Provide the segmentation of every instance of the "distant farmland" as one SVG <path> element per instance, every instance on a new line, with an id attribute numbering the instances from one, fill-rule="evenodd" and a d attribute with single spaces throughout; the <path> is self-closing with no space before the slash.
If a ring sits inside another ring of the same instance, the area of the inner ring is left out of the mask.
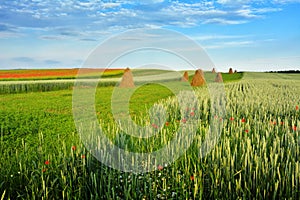
<path id="1" fill-rule="evenodd" d="M 77 69 L 31 69 L 25 70 L 27 69 L 13 70 L 0 70 L 0 81 L 3 80 L 42 80 L 63 79 L 75 79 L 80 69 L 81 74 L 85 74 L 87 78 L 100 77 L 98 76 L 109 77 L 119 77 L 123 73 L 123 69 L 87 69 L 81 69 L 75 68 Z"/>

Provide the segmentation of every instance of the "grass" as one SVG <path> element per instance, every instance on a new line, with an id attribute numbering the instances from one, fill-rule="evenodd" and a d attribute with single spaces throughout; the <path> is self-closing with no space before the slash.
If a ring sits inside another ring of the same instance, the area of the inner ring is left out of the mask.
<path id="1" fill-rule="evenodd" d="M 160 148 L 172 139 L 180 124 L 184 124 L 183 118 L 189 119 L 195 117 L 199 122 L 195 130 L 196 137 L 187 152 L 173 163 L 158 162 L 157 171 L 137 174 L 130 172 L 122 172 L 108 167 L 97 161 L 82 143 L 75 128 L 72 113 L 72 89 L 44 92 L 35 92 L 0 95 L 0 195 L 5 199 L 147 199 L 274 199 L 282 198 L 291 199 L 299 199 L 300 177 L 299 167 L 300 139 L 299 131 L 300 123 L 299 103 L 300 79 L 296 77 L 292 80 L 286 79 L 289 75 L 282 77 L 271 77 L 267 74 L 262 74 L 260 78 L 254 79 L 255 75 L 245 73 L 241 81 L 232 81 L 224 84 L 227 98 L 226 111 L 223 121 L 221 137 L 214 149 L 202 158 L 198 157 L 200 146 L 208 131 L 210 120 L 220 121 L 219 116 L 211 116 L 209 95 L 206 87 L 194 88 L 199 103 L 181 109 L 169 89 L 157 84 L 148 84 L 140 87 L 131 95 L 129 109 L 131 116 L 137 123 L 150 125 L 148 113 L 149 108 L 159 102 L 167 111 L 166 119 L 160 131 L 155 127 L 157 134 L 152 138 L 143 140 L 120 134 L 118 127 L 112 119 L 110 97 L 114 90 L 113 86 L 98 87 L 95 100 L 96 114 L 106 133 L 114 143 L 125 149 L 136 152 L 150 152 Z"/>

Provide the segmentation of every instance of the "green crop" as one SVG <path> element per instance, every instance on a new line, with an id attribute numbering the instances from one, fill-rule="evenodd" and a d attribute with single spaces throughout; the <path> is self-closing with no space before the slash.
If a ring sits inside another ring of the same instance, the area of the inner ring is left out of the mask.
<path id="1" fill-rule="evenodd" d="M 158 133 L 150 138 L 143 139 L 132 137 L 122 132 L 112 117 L 110 97 L 113 91 L 113 86 L 101 86 L 97 88 L 95 104 L 98 119 L 109 139 L 121 148 L 134 152 L 151 152 L 161 148 L 172 139 L 180 124 L 185 124 L 184 119 L 195 118 L 198 123 L 194 130 L 195 134 L 192 145 L 179 159 L 172 163 L 158 163 L 155 171 L 144 173 L 122 172 L 108 167 L 99 162 L 82 143 L 75 128 L 72 113 L 72 89 L 64 90 L 0 95 L 0 199 L 171 199 L 299 199 L 300 195 L 300 100 L 300 77 L 295 75 L 282 75 L 245 73 L 242 80 L 225 83 L 226 101 L 226 116 L 212 115 L 210 95 L 206 87 L 193 88 L 199 102 L 181 109 L 173 93 L 163 86 L 155 84 L 144 85 L 137 90 L 130 99 L 130 116 L 138 124 L 152 126 Z M 211 122 L 221 124 L 221 136 L 213 149 L 201 159 L 199 156 L 201 145 L 208 133 Z M 149 109 L 158 103 L 166 109 L 166 119 L 161 126 L 150 121 Z"/>

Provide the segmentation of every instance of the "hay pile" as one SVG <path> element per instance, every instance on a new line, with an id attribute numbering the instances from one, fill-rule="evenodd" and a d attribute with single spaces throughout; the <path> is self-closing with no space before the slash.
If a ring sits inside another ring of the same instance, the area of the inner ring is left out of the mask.
<path id="1" fill-rule="evenodd" d="M 131 88 L 135 87 L 133 79 L 133 76 L 131 70 L 128 68 L 127 67 L 124 71 L 124 73 L 122 77 L 122 79 L 119 86 L 121 88 Z"/>
<path id="2" fill-rule="evenodd" d="M 218 73 L 217 74 L 217 75 L 215 79 L 215 82 L 219 82 L 217 83 L 223 82 L 222 76 L 220 72 Z"/>
<path id="3" fill-rule="evenodd" d="M 189 72 L 185 71 L 183 77 L 181 78 L 181 82 L 188 82 L 189 78 L 188 73 Z"/>
<path id="4" fill-rule="evenodd" d="M 216 73 L 216 71 L 214 67 L 212 70 L 212 73 Z"/>
<path id="5" fill-rule="evenodd" d="M 231 67 L 229 70 L 229 74 L 233 74 L 233 69 Z"/>
<path id="6" fill-rule="evenodd" d="M 200 69 L 199 69 L 195 71 L 195 75 L 194 76 L 191 83 L 191 86 L 201 86 L 205 84 L 205 80 L 203 71 Z"/>

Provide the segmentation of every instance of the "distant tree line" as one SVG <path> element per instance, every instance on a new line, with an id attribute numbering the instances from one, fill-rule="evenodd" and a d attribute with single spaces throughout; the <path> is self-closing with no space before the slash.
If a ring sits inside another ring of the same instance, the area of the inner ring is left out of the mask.
<path id="1" fill-rule="evenodd" d="M 284 70 L 282 71 L 270 71 L 267 73 L 300 73 L 300 70 Z"/>

